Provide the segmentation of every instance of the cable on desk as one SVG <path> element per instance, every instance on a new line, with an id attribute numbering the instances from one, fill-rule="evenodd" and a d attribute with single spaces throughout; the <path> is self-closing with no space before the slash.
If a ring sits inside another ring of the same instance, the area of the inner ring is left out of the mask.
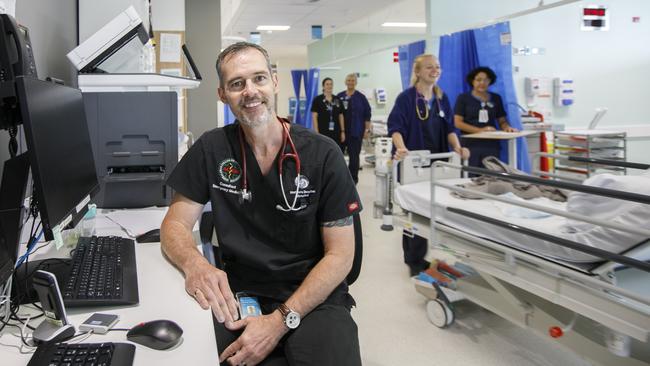
<path id="1" fill-rule="evenodd" d="M 128 328 L 111 328 L 113 329 L 109 329 L 108 332 L 113 331 L 129 331 L 132 329 Z"/>

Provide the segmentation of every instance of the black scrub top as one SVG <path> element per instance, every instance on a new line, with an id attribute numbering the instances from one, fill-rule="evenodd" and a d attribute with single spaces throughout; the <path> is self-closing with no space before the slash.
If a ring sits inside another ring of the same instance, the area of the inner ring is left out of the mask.
<path id="1" fill-rule="evenodd" d="M 465 123 L 481 128 L 489 126 L 499 129 L 498 124 L 498 119 L 506 116 L 502 100 L 499 94 L 488 92 L 489 98 L 488 102 L 483 102 L 474 96 L 470 92 L 461 94 L 457 97 L 454 114 L 463 117 Z M 471 149 L 481 148 L 500 149 L 500 142 L 497 140 L 468 139 L 463 139 L 463 145 Z M 479 122 L 479 113 L 484 107 L 488 112 L 488 121 L 485 123 Z M 462 132 L 463 135 L 467 133 Z"/>
<path id="2" fill-rule="evenodd" d="M 342 102 L 338 96 L 332 95 L 332 102 L 328 102 L 323 93 L 313 100 L 311 108 L 311 112 L 316 112 L 318 116 L 317 121 L 313 121 L 318 124 L 319 133 L 327 136 L 333 139 L 338 143 L 340 143 L 340 128 L 339 117 L 342 112 L 343 114 L 343 107 Z M 330 131 L 330 121 L 333 121 L 333 129 Z"/>
<path id="3" fill-rule="evenodd" d="M 306 208 L 296 212 L 286 212 L 276 209 L 277 205 L 286 206 L 280 187 L 278 167 L 279 153 L 267 175 L 263 176 L 251 149 L 245 141 L 248 189 L 252 192 L 252 201 L 240 203 L 239 195 L 243 182 L 243 163 L 238 136 L 239 122 L 207 132 L 188 150 L 166 183 L 176 191 L 199 204 L 211 200 L 216 231 L 231 289 L 269 298 L 283 302 L 297 289 L 309 272 L 323 256 L 323 246 L 319 223 L 342 219 L 360 211 L 361 203 L 339 147 L 331 140 L 297 125 L 291 125 L 290 134 L 301 161 L 301 178 L 296 180 L 296 165 L 293 159 L 287 157 L 283 162 L 283 179 L 286 196 L 291 205 L 298 184 L 301 189 L 296 207 L 306 204 Z M 343 283 L 333 291 L 329 299 L 347 296 L 347 285 Z M 292 152 L 288 145 L 285 153 Z"/>

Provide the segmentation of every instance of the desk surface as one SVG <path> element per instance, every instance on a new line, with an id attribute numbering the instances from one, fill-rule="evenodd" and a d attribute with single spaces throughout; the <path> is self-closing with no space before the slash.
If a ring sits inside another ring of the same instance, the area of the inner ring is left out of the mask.
<path id="1" fill-rule="evenodd" d="M 525 131 L 512 132 L 498 131 L 492 131 L 482 132 L 471 134 L 461 135 L 462 138 L 490 139 L 503 140 L 507 140 L 526 136 L 540 133 L 540 131 L 525 130 Z"/>
<path id="2" fill-rule="evenodd" d="M 140 303 L 135 306 L 68 309 L 68 318 L 73 325 L 78 326 L 94 312 L 99 312 L 119 314 L 120 319 L 115 328 L 129 328 L 141 322 L 159 319 L 167 319 L 175 321 L 183 330 L 183 341 L 173 349 L 158 351 L 136 344 L 134 365 L 218 365 L 218 353 L 214 334 L 211 311 L 201 309 L 198 305 L 184 290 L 184 277 L 162 255 L 159 243 L 135 243 Z M 26 365 L 32 354 L 22 354 L 17 347 L 21 345 L 19 328 L 7 327 L 0 334 L 0 358 L 2 366 L 17 365 Z M 93 335 L 82 342 L 126 342 L 126 331 L 113 331 L 103 335 Z M 114 223 L 103 217 L 97 217 L 96 228 L 99 235 L 116 235 L 125 236 Z M 52 244 L 40 258 L 57 256 Z M 41 318 L 29 323 L 34 326 L 40 324 Z"/>

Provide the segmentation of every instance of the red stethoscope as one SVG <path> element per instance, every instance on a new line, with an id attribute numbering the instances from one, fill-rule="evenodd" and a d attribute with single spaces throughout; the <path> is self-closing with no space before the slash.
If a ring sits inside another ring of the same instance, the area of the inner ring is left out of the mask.
<path id="1" fill-rule="evenodd" d="M 278 118 L 283 130 L 283 142 L 278 163 L 278 168 L 280 184 L 285 207 L 280 204 L 276 205 L 276 209 L 286 212 L 302 210 L 308 206 L 304 203 L 296 207 L 300 193 L 301 184 L 300 181 L 301 165 L 299 156 L 296 148 L 292 140 L 286 123 Z M 283 163 L 287 159 L 293 159 L 296 166 L 296 192 L 292 203 L 290 204 L 284 189 L 283 182 Z M 252 202 L 252 192 L 248 191 L 247 171 L 247 167 L 245 151 L 244 136 L 241 126 L 239 126 L 238 133 L 242 159 L 243 171 L 243 177 L 242 188 L 240 191 L 240 202 Z M 288 153 L 285 152 L 288 144 L 291 151 Z"/>

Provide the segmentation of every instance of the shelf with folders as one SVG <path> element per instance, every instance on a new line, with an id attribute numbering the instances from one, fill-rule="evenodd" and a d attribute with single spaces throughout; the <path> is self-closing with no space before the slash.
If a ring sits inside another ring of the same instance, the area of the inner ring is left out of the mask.
<path id="1" fill-rule="evenodd" d="M 583 180 L 595 174 L 602 173 L 609 173 L 622 175 L 626 174 L 626 168 L 599 164 L 590 159 L 601 159 L 611 161 L 626 161 L 626 132 L 594 130 L 576 130 L 568 131 L 554 132 L 554 144 L 555 154 L 576 158 L 575 160 L 559 159 L 554 159 L 554 173 L 572 180 Z"/>

